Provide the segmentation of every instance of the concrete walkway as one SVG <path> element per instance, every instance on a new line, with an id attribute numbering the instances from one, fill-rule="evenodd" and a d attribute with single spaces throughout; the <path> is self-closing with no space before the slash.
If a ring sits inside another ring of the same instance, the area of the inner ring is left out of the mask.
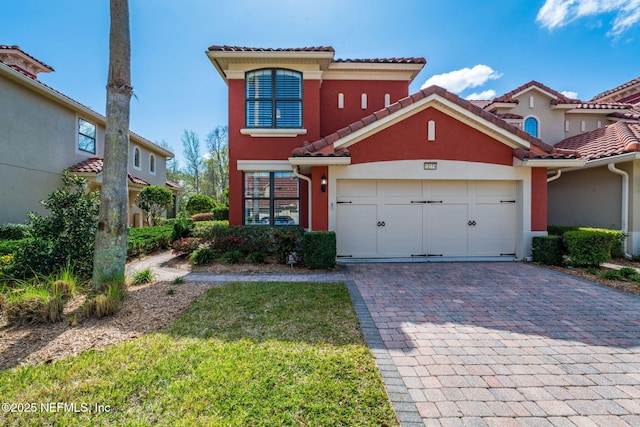
<path id="1" fill-rule="evenodd" d="M 366 340 L 373 353 L 399 420 L 403 426 L 529 425 L 536 426 L 640 426 L 640 298 L 546 269 L 522 263 L 374 263 L 348 265 L 344 272 L 315 275 L 205 275 L 183 272 L 186 281 L 274 280 L 343 281 L 348 285 Z M 148 262 L 155 271 L 163 270 Z M 166 270 L 167 277 L 177 272 Z"/>

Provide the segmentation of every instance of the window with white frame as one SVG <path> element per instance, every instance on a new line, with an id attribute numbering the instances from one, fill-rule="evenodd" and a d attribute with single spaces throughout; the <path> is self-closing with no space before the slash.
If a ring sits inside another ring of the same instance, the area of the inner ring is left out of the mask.
<path id="1" fill-rule="evenodd" d="M 246 73 L 245 79 L 246 91 L 246 128 L 302 128 L 302 74 L 296 71 L 281 69 L 262 69 Z"/>
<path id="2" fill-rule="evenodd" d="M 299 179 L 291 172 L 245 172 L 243 197 L 244 201 L 244 225 L 299 225 L 300 212 Z"/>
<path id="3" fill-rule="evenodd" d="M 134 147 L 133 152 L 133 164 L 134 168 L 139 169 L 141 168 L 141 152 L 139 148 L 138 147 Z"/>
<path id="4" fill-rule="evenodd" d="M 86 152 L 96 154 L 96 125 L 89 122 L 79 117 L 78 122 L 78 150 Z"/>
<path id="5" fill-rule="evenodd" d="M 535 117 L 529 117 L 525 120 L 524 125 L 524 130 L 528 133 L 535 137 L 538 137 L 539 128 L 538 121 Z"/>

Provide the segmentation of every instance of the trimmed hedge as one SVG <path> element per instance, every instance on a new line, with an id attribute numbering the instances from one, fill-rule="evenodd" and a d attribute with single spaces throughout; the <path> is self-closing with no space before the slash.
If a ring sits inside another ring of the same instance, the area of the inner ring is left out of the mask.
<path id="1" fill-rule="evenodd" d="M 564 233 L 564 240 L 567 246 L 570 258 L 573 263 L 578 266 L 598 266 L 611 258 L 612 247 L 616 246 L 619 247 L 621 242 L 625 235 L 619 231 L 600 229 L 592 229 L 582 228 L 575 231 L 568 231 Z"/>
<path id="2" fill-rule="evenodd" d="M 172 240 L 173 226 L 169 225 L 161 226 L 129 229 L 128 242 L 128 257 L 134 257 L 150 253 L 162 249 L 169 249 Z"/>
<path id="3" fill-rule="evenodd" d="M 28 237 L 29 227 L 25 224 L 18 224 L 7 223 L 3 224 L 0 224 L 0 240 L 20 240 Z"/>
<path id="4" fill-rule="evenodd" d="M 215 220 L 224 221 L 224 220 L 228 221 L 229 217 L 229 207 L 227 206 L 220 206 L 218 207 L 217 207 L 212 210 L 213 218 Z"/>
<path id="5" fill-rule="evenodd" d="M 333 268 L 336 263 L 336 236 L 334 231 L 316 231 L 305 233 L 303 237 L 304 262 L 305 266 L 314 269 L 326 269 Z"/>
<path id="6" fill-rule="evenodd" d="M 32 239 L 28 238 L 27 239 L 15 240 L 0 240 L 0 255 L 14 254 L 19 248 L 28 243 Z"/>
<path id="7" fill-rule="evenodd" d="M 549 265 L 561 265 L 563 260 L 563 238 L 558 235 L 551 235 L 547 236 L 535 236 L 532 240 L 532 244 L 533 262 Z"/>

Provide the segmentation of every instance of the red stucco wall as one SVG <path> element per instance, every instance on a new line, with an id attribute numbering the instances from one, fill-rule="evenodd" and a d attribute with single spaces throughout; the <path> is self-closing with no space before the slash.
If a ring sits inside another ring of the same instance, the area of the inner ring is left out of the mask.
<path id="1" fill-rule="evenodd" d="M 321 178 L 323 174 L 328 178 L 329 175 L 327 166 L 323 166 L 321 167 L 314 167 L 312 170 L 312 201 L 313 205 L 312 218 L 312 229 L 316 231 L 328 229 L 328 215 L 329 211 L 328 206 L 328 195 L 329 189 L 327 184 L 327 192 L 321 192 Z"/>
<path id="2" fill-rule="evenodd" d="M 547 168 L 532 168 L 531 220 L 531 231 L 547 231 Z"/>
<path id="3" fill-rule="evenodd" d="M 424 159 L 458 160 L 507 165 L 512 165 L 513 161 L 512 149 L 477 130 L 449 116 L 434 108 L 428 108 L 349 147 L 352 155 L 352 164 L 380 161 Z M 429 120 L 434 120 L 436 124 L 436 141 L 427 141 L 427 124 Z"/>
<path id="4" fill-rule="evenodd" d="M 320 100 L 321 120 L 321 136 L 325 136 L 353 123 L 368 115 L 385 107 L 384 102 L 385 94 L 389 93 L 391 104 L 408 95 L 408 83 L 401 81 L 361 81 L 327 80 L 322 83 Z M 344 93 L 344 109 L 338 109 L 338 93 Z M 367 93 L 367 109 L 361 109 L 361 93 Z"/>

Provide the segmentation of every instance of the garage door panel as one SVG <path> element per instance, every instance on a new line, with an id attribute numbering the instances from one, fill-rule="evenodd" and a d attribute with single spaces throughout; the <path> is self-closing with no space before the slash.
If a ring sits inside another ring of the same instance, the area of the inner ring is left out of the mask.
<path id="1" fill-rule="evenodd" d="M 459 256 L 466 255 L 468 251 L 468 219 L 468 208 L 467 204 L 432 204 L 427 206 L 428 229 L 425 237 L 427 250 L 428 254 L 432 255 L 453 256 Z"/>
<path id="2" fill-rule="evenodd" d="M 422 206 L 416 205 L 387 204 L 384 207 L 381 219 L 384 224 L 380 230 L 384 244 L 381 246 L 382 256 L 389 257 L 408 257 L 415 255 L 423 254 L 422 240 L 423 230 Z"/>
<path id="3" fill-rule="evenodd" d="M 477 220 L 476 221 L 477 225 L 473 227 L 473 234 L 472 239 L 473 245 L 472 249 L 474 253 L 479 256 L 499 256 L 505 254 L 514 254 L 516 242 L 515 236 L 516 224 L 516 208 L 515 203 L 496 203 L 494 204 L 477 204 L 475 207 Z"/>
<path id="4" fill-rule="evenodd" d="M 377 230 L 377 224 L 378 208 L 377 204 L 339 204 L 337 208 L 337 220 L 336 235 L 338 256 L 369 257 L 374 257 L 378 256 Z"/>

